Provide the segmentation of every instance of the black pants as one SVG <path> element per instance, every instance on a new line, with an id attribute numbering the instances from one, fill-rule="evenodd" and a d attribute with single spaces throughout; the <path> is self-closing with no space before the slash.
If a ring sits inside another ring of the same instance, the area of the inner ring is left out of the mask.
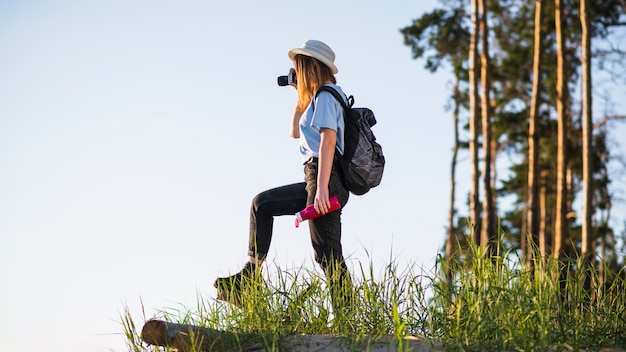
<path id="1" fill-rule="evenodd" d="M 274 188 L 260 193 L 253 199 L 250 214 L 249 255 L 264 260 L 269 250 L 272 238 L 274 217 L 284 215 L 292 215 L 313 203 L 317 188 L 317 180 L 318 160 L 314 159 L 304 164 L 305 182 L 297 183 Z M 343 258 L 341 240 L 341 209 L 312 220 L 308 221 L 312 245 L 315 253 L 315 260 L 325 269 L 332 264 L 337 265 L 343 263 Z M 344 187 L 339 172 L 338 165 L 334 164 L 332 169 L 329 184 L 329 195 L 338 197 L 340 203 L 343 209 L 349 198 L 349 191 Z"/>
<path id="2" fill-rule="evenodd" d="M 305 182 L 297 183 L 271 189 L 258 194 L 253 200 L 250 213 L 249 255 L 258 259 L 265 259 L 271 243 L 274 217 L 282 215 L 292 215 L 313 203 L 317 188 L 318 159 L 313 159 L 304 164 Z M 342 253 L 341 236 L 341 209 L 308 221 L 312 245 L 314 249 L 316 262 L 320 264 L 325 273 L 330 290 L 331 299 L 334 311 L 337 316 L 348 316 L 352 306 L 352 281 Z M 332 169 L 329 184 L 329 195 L 338 197 L 342 209 L 349 199 L 349 192 L 343 185 L 339 171 L 339 166 L 335 163 Z"/>

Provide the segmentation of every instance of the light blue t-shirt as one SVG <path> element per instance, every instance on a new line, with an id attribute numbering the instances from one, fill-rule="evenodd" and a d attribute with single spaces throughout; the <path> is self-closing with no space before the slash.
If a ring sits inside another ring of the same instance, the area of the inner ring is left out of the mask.
<path id="1" fill-rule="evenodd" d="M 299 122 L 300 136 L 300 152 L 304 163 L 312 157 L 318 157 L 320 148 L 321 138 L 320 132 L 322 128 L 329 128 L 337 132 L 336 148 L 343 156 L 344 148 L 344 115 L 342 105 L 334 97 L 330 92 L 322 91 L 316 98 L 312 100 L 309 106 L 302 115 Z M 347 103 L 345 95 L 340 87 L 334 84 L 325 84 L 335 89 L 344 97 L 344 101 Z"/>

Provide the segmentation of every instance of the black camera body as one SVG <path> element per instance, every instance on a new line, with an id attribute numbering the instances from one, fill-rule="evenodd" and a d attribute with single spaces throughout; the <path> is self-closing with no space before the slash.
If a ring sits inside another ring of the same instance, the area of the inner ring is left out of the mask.
<path id="1" fill-rule="evenodd" d="M 297 84 L 296 75 L 295 71 L 292 67 L 289 71 L 288 75 L 280 76 L 277 78 L 277 82 L 279 86 L 283 86 L 292 85 L 295 87 Z"/>

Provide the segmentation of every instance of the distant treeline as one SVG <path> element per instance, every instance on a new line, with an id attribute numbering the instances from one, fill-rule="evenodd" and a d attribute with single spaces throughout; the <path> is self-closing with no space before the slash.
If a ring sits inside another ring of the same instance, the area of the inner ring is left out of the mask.
<path id="1" fill-rule="evenodd" d="M 592 116 L 592 102 L 608 104 L 606 99 L 595 99 L 592 73 L 601 70 L 623 81 L 626 71 L 626 41 L 618 39 L 626 37 L 625 0 L 455 0 L 442 0 L 441 7 L 423 15 L 401 30 L 405 45 L 410 46 L 414 58 L 424 61 L 426 69 L 434 72 L 441 69 L 450 70 L 454 78 L 451 101 L 455 130 L 455 143 L 452 156 L 449 219 L 445 258 L 462 258 L 469 242 L 483 246 L 493 255 L 501 252 L 500 244 L 521 252 L 524 266 L 532 268 L 538 258 L 584 258 L 585 266 L 623 276 L 624 261 L 614 229 L 609 224 L 613 201 L 608 163 L 613 160 L 607 140 L 611 125 L 626 122 L 626 112 L 612 112 L 604 116 Z M 458 152 L 468 148 L 472 172 L 466 217 L 455 206 Z M 496 182 L 496 162 L 504 153 L 509 156 L 506 161 L 510 172 Z M 498 208 L 498 199 L 514 199 L 509 209 Z M 572 205 L 576 199 L 583 209 L 578 213 Z"/>

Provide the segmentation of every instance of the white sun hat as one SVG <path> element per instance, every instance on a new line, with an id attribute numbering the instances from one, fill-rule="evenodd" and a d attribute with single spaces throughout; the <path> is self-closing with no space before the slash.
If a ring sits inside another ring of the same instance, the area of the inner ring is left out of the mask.
<path id="1" fill-rule="evenodd" d="M 332 73 L 335 74 L 338 72 L 338 68 L 334 64 L 335 54 L 329 46 L 322 42 L 317 40 L 307 40 L 301 47 L 292 49 L 288 53 L 288 55 L 291 60 L 293 60 L 297 54 L 300 54 L 315 58 L 320 61 L 326 65 L 330 68 Z"/>

